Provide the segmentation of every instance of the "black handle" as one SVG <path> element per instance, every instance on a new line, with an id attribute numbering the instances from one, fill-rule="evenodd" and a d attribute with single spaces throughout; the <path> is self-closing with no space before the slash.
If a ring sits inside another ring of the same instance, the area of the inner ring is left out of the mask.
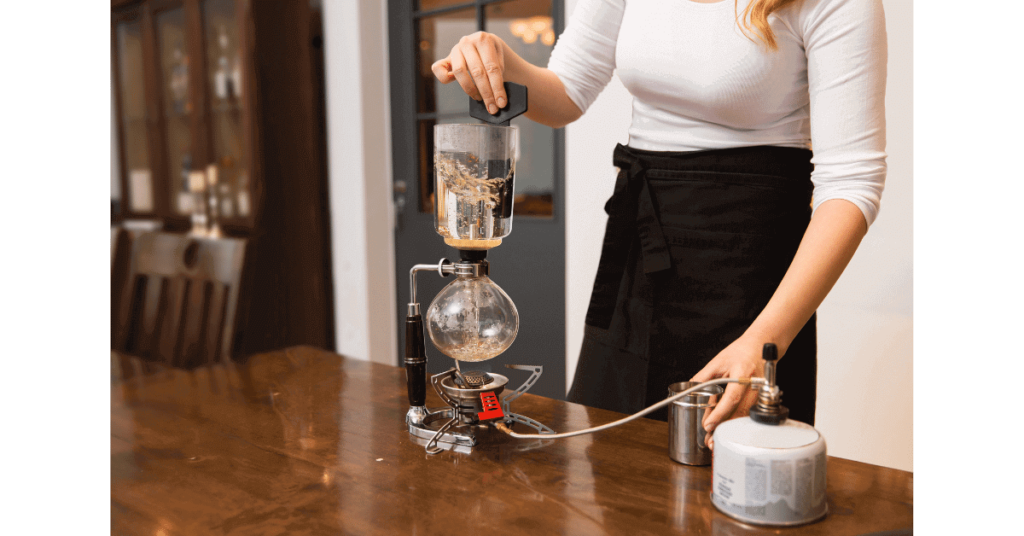
<path id="1" fill-rule="evenodd" d="M 499 109 L 498 113 L 493 115 L 489 113 L 483 101 L 478 101 L 470 97 L 470 116 L 492 124 L 508 126 L 512 119 L 526 112 L 528 108 L 527 87 L 522 85 L 510 82 L 504 82 L 504 88 L 507 99 L 506 107 Z"/>
<path id="2" fill-rule="evenodd" d="M 763 347 L 763 351 L 762 356 L 763 360 L 768 361 L 778 361 L 778 354 L 776 345 L 773 343 L 766 343 Z"/>
<path id="3" fill-rule="evenodd" d="M 425 353 L 423 323 L 421 315 L 407 316 L 406 327 L 405 362 L 407 378 L 408 397 L 411 406 L 425 406 L 426 396 L 426 357 Z"/>

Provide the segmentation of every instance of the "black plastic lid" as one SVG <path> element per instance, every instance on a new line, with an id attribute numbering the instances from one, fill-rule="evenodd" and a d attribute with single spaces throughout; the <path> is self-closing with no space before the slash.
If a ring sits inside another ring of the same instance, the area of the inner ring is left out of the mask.
<path id="1" fill-rule="evenodd" d="M 470 97 L 470 115 L 485 122 L 505 126 L 509 126 L 511 120 L 527 111 L 527 90 L 526 86 L 509 82 L 504 82 L 504 88 L 507 98 L 507 102 L 504 108 L 499 109 L 498 113 L 493 115 L 489 113 L 483 101 L 478 101 Z"/>

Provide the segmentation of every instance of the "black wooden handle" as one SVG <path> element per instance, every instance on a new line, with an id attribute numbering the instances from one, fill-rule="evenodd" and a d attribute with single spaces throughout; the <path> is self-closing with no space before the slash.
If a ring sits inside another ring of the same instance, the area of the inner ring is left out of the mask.
<path id="1" fill-rule="evenodd" d="M 423 324 L 421 314 L 407 317 L 406 326 L 405 361 L 409 402 L 411 406 L 424 406 L 426 397 L 426 358 L 424 344 Z"/>

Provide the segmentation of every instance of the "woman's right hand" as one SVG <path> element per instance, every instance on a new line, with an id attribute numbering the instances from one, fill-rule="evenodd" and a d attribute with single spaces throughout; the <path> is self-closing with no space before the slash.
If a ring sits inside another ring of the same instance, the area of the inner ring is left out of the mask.
<path id="1" fill-rule="evenodd" d="M 448 57 L 439 60 L 432 65 L 432 71 L 440 82 L 444 85 L 456 80 L 468 96 L 476 100 L 483 102 L 490 113 L 495 114 L 507 104 L 507 97 L 504 91 L 504 86 L 507 56 L 510 60 L 516 57 L 503 40 L 495 35 L 483 31 L 462 37 L 452 49 Z"/>

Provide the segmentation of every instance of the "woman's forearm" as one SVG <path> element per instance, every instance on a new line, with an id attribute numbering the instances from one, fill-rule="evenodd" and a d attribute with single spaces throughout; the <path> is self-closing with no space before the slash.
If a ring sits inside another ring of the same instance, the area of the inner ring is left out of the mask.
<path id="1" fill-rule="evenodd" d="M 743 337 L 752 337 L 761 342 L 774 342 L 783 356 L 793 340 L 825 298 L 846 267 L 867 231 L 867 225 L 861 210 L 852 203 L 838 198 L 822 203 L 816 211 L 806 231 L 793 260 L 778 288 L 765 308 L 746 331 Z"/>
<path id="2" fill-rule="evenodd" d="M 563 84 L 557 75 L 549 69 L 533 65 L 521 58 L 509 49 L 505 55 L 506 60 L 505 79 L 528 87 L 528 109 L 526 117 L 536 122 L 555 128 L 561 128 L 581 117 L 582 113 L 567 95 Z"/>

